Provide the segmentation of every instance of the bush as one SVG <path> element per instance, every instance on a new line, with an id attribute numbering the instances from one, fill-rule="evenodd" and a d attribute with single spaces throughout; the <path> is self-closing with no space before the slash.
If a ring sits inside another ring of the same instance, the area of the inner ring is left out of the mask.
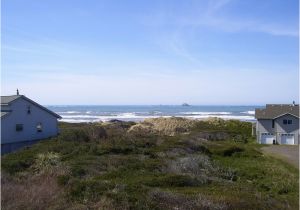
<path id="1" fill-rule="evenodd" d="M 76 129 L 67 129 L 62 132 L 59 137 L 59 140 L 67 141 L 71 141 L 88 142 L 89 140 L 89 136 L 88 136 L 86 131 L 82 128 L 78 128 Z"/>
<path id="2" fill-rule="evenodd" d="M 232 181 L 236 181 L 238 179 L 237 175 L 236 170 L 235 170 L 231 168 L 227 168 L 219 167 L 218 169 L 217 167 L 218 175 L 218 176 L 224 179 Z"/>
<path id="3" fill-rule="evenodd" d="M 149 198 L 150 202 L 152 205 L 152 209 L 166 209 L 170 210 L 179 209 L 221 209 L 226 210 L 224 209 L 229 209 L 228 205 L 220 200 L 216 201 L 212 200 L 208 197 L 204 195 L 199 194 L 195 196 L 188 196 L 168 191 L 162 191 L 158 189 L 149 192 Z"/>
<path id="4" fill-rule="evenodd" d="M 99 199 L 101 195 L 102 195 L 109 190 L 113 189 L 114 185 L 106 181 L 91 179 L 87 179 L 89 180 L 74 180 L 70 182 L 69 191 L 69 195 L 72 200 L 83 202 L 92 201 Z"/>
<path id="5" fill-rule="evenodd" d="M 97 126 L 91 125 L 87 126 L 86 125 L 85 131 L 90 141 L 91 140 L 95 141 L 105 138 L 107 138 L 107 133 L 105 129 L 102 126 L 96 125 Z"/>
<path id="6" fill-rule="evenodd" d="M 13 175 L 19 172 L 23 171 L 31 166 L 33 162 L 33 160 L 22 160 L 14 159 L 8 160 L 7 158 L 4 162 L 2 159 L 2 164 L 1 164 L 3 169 L 7 172 Z"/>
<path id="7" fill-rule="evenodd" d="M 82 176 L 86 175 L 86 170 L 83 168 L 79 166 L 75 166 L 71 167 L 71 175 L 75 177 L 84 177 Z"/>
<path id="8" fill-rule="evenodd" d="M 58 185 L 63 186 L 67 184 L 71 177 L 68 175 L 59 175 L 57 178 Z"/>
<path id="9" fill-rule="evenodd" d="M 227 149 L 223 150 L 223 154 L 221 155 L 226 156 L 231 156 L 235 153 L 239 153 L 244 151 L 244 149 L 236 146 L 231 146 L 233 147 L 225 148 Z"/>
<path id="10" fill-rule="evenodd" d="M 170 118 L 159 118 L 147 119 L 140 123 L 131 127 L 128 131 L 130 133 L 134 134 L 138 136 L 143 136 L 151 134 L 151 135 L 155 134 L 171 136 L 182 133 L 190 132 L 194 126 L 196 121 L 194 120 L 187 119 L 178 117 L 172 117 Z"/>
<path id="11" fill-rule="evenodd" d="M 107 133 L 105 129 L 105 128 L 100 125 L 96 124 L 86 124 L 88 125 L 83 125 L 79 127 L 73 128 L 64 128 L 58 139 L 64 141 L 73 141 L 82 142 L 97 141 L 107 138 Z"/>
<path id="12" fill-rule="evenodd" d="M 26 150 L 19 151 L 15 153 L 11 153 L 6 155 L 2 157 L 1 166 L 4 170 L 12 175 L 25 170 L 27 169 L 34 163 L 35 159 L 35 153 L 30 150 Z"/>
<path id="13" fill-rule="evenodd" d="M 38 154 L 36 159 L 35 162 L 32 167 L 33 167 L 34 171 L 38 173 L 45 172 L 53 172 L 54 168 L 60 166 L 61 164 L 60 160 L 60 156 L 58 153 L 48 152 L 46 153 L 44 153 Z"/>
<path id="14" fill-rule="evenodd" d="M 158 177 L 156 177 L 145 182 L 143 183 L 146 185 L 153 187 L 181 187 L 196 186 L 200 186 L 204 183 L 202 181 L 188 175 L 181 175 L 168 174 Z"/>
<path id="15" fill-rule="evenodd" d="M 179 158 L 178 158 L 174 160 L 168 160 L 167 162 L 167 166 L 165 169 L 166 172 L 178 174 L 187 174 L 195 176 L 206 175 L 210 174 L 213 170 L 214 172 L 214 167 L 208 156 L 204 155 L 191 155 Z"/>

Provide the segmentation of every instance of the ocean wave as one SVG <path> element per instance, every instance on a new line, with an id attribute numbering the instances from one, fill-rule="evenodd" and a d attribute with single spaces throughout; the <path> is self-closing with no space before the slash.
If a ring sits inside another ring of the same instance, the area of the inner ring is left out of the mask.
<path id="1" fill-rule="evenodd" d="M 255 115 L 255 111 L 249 110 L 251 111 L 240 112 L 244 114 Z"/>
<path id="2" fill-rule="evenodd" d="M 60 116 L 65 119 L 69 119 L 84 118 L 91 118 L 89 119 L 96 118 L 96 119 L 102 116 L 90 115 L 62 115 Z"/>
<path id="3" fill-rule="evenodd" d="M 127 116 L 95 116 L 89 117 L 91 116 L 79 117 L 73 117 L 70 116 L 66 117 L 68 118 L 64 117 L 58 121 L 74 123 L 89 122 L 106 122 L 115 119 L 117 119 L 125 121 L 141 121 L 150 118 L 156 118 L 161 116 L 132 116 L 131 117 Z M 170 117 L 172 116 L 162 116 L 166 118 Z"/>
<path id="4" fill-rule="evenodd" d="M 181 117 L 193 119 L 204 119 L 208 118 L 215 117 L 227 120 L 233 119 L 237 120 L 248 121 L 255 121 L 255 120 L 254 116 L 244 115 L 240 116 L 236 115 L 184 115 L 186 116 L 178 115 L 173 116 L 169 115 L 158 116 L 152 115 L 147 115 L 140 116 L 136 115 L 133 113 L 121 113 L 123 114 L 113 116 L 109 116 L 89 115 L 63 115 L 61 120 L 59 121 L 70 122 L 91 122 L 108 121 L 113 119 L 117 119 L 127 121 L 141 121 L 145 119 L 163 117 L 163 118 L 176 117 Z"/>
<path id="5" fill-rule="evenodd" d="M 119 117 L 117 116 L 122 117 L 127 117 L 125 118 L 130 117 L 136 117 L 137 116 L 136 113 L 132 112 L 127 112 L 129 113 L 122 113 L 116 116 Z"/>
<path id="6" fill-rule="evenodd" d="M 180 112 L 180 114 L 189 115 L 229 115 L 233 113 L 229 112 Z"/>
<path id="7" fill-rule="evenodd" d="M 234 115 L 193 115 L 189 116 L 184 116 L 187 118 L 200 119 L 204 119 L 208 118 L 215 117 L 227 120 L 233 119 L 238 120 L 250 121 L 254 121 L 255 120 L 254 116 L 250 116 L 246 115 L 242 116 Z"/>
<path id="8" fill-rule="evenodd" d="M 95 120 L 83 119 L 66 119 L 62 118 L 64 119 L 58 120 L 62 122 L 75 123 L 87 123 L 96 122 L 100 122 L 103 121 L 99 119 Z"/>
<path id="9" fill-rule="evenodd" d="M 77 111 L 67 111 L 65 112 L 56 112 L 59 114 L 78 114 L 82 112 Z"/>

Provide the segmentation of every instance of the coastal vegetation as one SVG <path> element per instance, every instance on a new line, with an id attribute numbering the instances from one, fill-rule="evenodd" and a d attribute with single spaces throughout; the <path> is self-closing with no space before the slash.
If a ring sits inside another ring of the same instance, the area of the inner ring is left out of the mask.
<path id="1" fill-rule="evenodd" d="M 46 140 L 17 152 L 2 156 L 2 190 L 2 209 L 180 209 L 298 209 L 299 185 L 299 177 L 298 170 L 292 166 L 280 160 L 264 155 L 251 135 L 251 123 L 232 120 L 223 120 L 215 118 L 200 121 L 181 118 L 159 118 L 149 119 L 139 123 L 116 121 L 101 123 L 80 124 L 60 123 L 61 134 L 57 137 Z"/>

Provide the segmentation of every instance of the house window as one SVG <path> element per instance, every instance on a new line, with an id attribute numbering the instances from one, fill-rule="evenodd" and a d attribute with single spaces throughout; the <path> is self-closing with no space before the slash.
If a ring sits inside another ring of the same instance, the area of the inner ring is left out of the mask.
<path id="1" fill-rule="evenodd" d="M 283 121 L 283 124 L 287 125 L 285 124 L 287 124 L 287 120 L 285 118 Z"/>
<path id="2" fill-rule="evenodd" d="M 42 123 L 38 123 L 36 129 L 37 127 L 37 132 L 42 132 Z"/>
<path id="3" fill-rule="evenodd" d="M 292 120 L 288 120 L 287 124 L 292 124 Z"/>
<path id="4" fill-rule="evenodd" d="M 30 114 L 31 112 L 31 107 L 29 105 L 27 108 L 27 113 Z"/>
<path id="5" fill-rule="evenodd" d="M 23 124 L 16 124 L 16 131 L 22 131 L 23 129 Z"/>

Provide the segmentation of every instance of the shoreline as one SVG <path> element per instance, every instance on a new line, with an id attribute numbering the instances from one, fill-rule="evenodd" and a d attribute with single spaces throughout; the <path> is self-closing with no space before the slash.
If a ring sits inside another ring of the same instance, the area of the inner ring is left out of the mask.
<path id="1" fill-rule="evenodd" d="M 68 123 L 97 123 L 112 122 L 116 121 L 125 122 L 133 122 L 137 123 L 142 122 L 148 119 L 170 118 L 180 118 L 198 121 L 204 121 L 212 119 L 230 120 L 237 120 L 243 122 L 249 122 L 253 123 L 257 121 L 256 120 L 255 118 L 251 119 L 239 119 L 233 118 L 227 117 L 229 118 L 215 117 L 208 117 L 198 118 L 179 116 L 150 116 L 152 117 L 138 118 L 121 118 L 115 117 L 107 118 L 104 120 L 103 120 L 99 118 L 93 120 L 83 119 L 77 119 L 79 120 L 73 119 L 63 119 L 59 120 L 59 122 Z"/>

